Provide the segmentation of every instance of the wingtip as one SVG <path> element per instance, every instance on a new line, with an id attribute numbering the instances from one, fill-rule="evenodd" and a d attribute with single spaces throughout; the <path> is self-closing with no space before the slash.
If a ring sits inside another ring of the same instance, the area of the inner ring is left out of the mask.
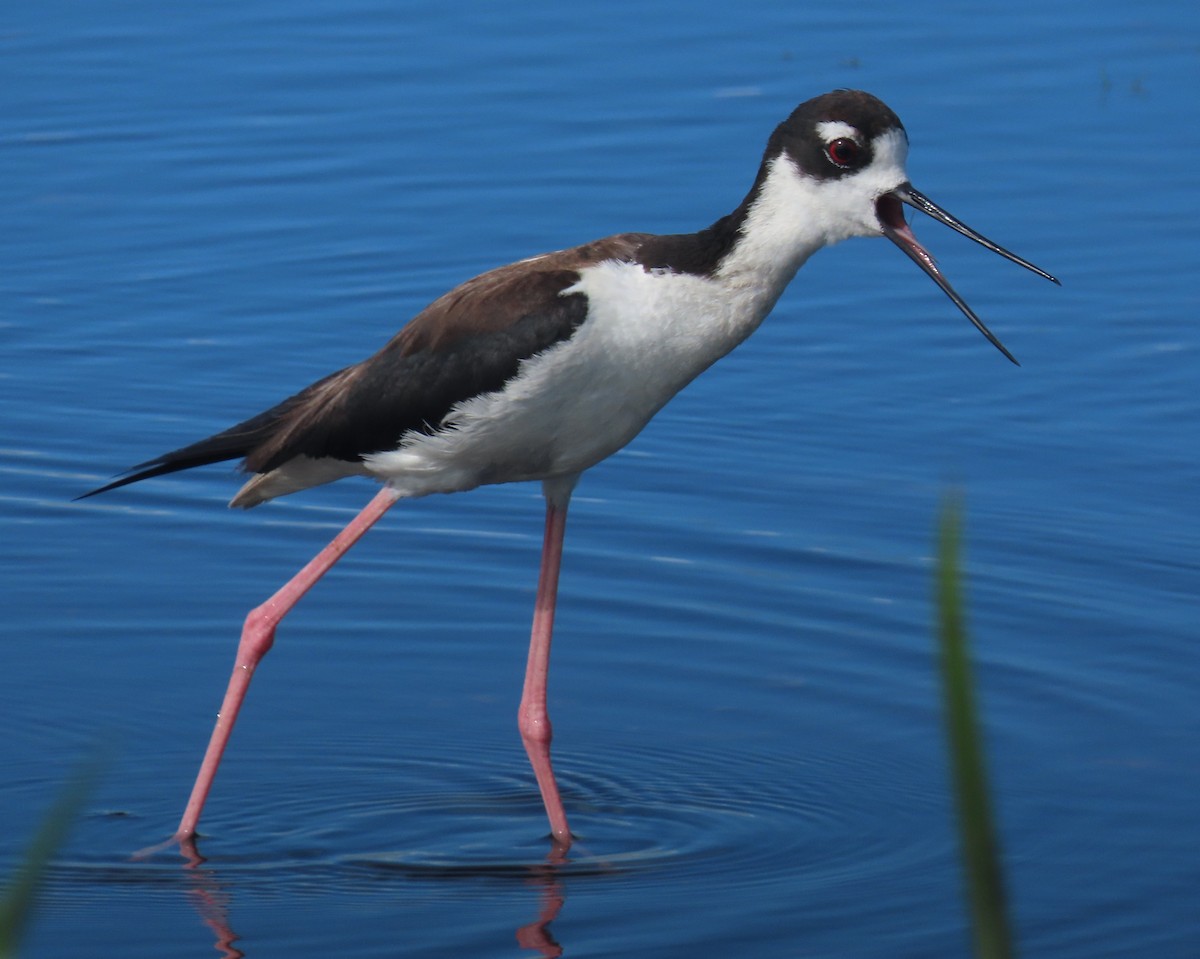
<path id="1" fill-rule="evenodd" d="M 169 462 L 168 457 L 161 457 L 138 464 L 124 471 L 111 481 L 101 486 L 74 497 L 72 501 L 78 501 L 123 487 L 144 480 L 176 471 L 182 467 Z"/>
<path id="2" fill-rule="evenodd" d="M 90 490 L 72 498 L 71 502 L 77 502 L 112 490 L 135 482 L 144 477 L 137 474 L 132 475 L 122 476 L 106 484 Z"/>

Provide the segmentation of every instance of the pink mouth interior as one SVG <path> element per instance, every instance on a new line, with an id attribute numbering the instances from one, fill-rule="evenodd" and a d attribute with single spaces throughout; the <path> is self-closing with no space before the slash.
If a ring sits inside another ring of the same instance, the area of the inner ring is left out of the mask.
<path id="1" fill-rule="evenodd" d="M 883 233 L 904 249 L 929 273 L 936 278 L 939 274 L 935 261 L 931 254 L 919 243 L 905 219 L 902 203 L 894 193 L 881 195 L 876 201 L 876 214 Z"/>
<path id="2" fill-rule="evenodd" d="M 894 231 L 903 233 L 908 229 L 904 216 L 902 203 L 894 194 L 888 193 L 879 197 L 876 202 L 876 209 L 877 217 L 881 225 Z"/>

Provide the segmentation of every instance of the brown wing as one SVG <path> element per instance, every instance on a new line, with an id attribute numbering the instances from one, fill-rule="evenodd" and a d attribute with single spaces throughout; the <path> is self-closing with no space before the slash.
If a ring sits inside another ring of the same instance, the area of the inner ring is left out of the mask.
<path id="1" fill-rule="evenodd" d="M 579 269 L 610 259 L 630 260 L 649 237 L 644 234 L 621 234 L 492 270 L 462 284 L 429 305 L 374 356 L 328 376 L 264 412 L 218 434 L 134 467 L 128 475 L 84 495 L 89 496 L 151 477 L 244 456 L 243 471 L 265 474 L 299 456 L 357 462 L 370 453 L 396 448 L 405 432 L 434 432 L 457 404 L 480 394 L 497 391 L 516 374 L 522 361 L 570 337 L 588 316 L 583 294 L 561 295 L 579 280 Z"/>

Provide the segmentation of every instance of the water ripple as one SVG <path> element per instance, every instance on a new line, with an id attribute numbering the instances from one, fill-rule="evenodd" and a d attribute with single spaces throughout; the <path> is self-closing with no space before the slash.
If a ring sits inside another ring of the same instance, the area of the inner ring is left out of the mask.
<path id="1" fill-rule="evenodd" d="M 917 825 L 932 808 L 930 793 L 912 793 L 885 807 L 867 799 L 901 777 L 893 763 L 754 752 L 735 743 L 671 752 L 639 746 L 581 756 L 567 752 L 559 757 L 560 782 L 577 841 L 563 861 L 553 861 L 543 811 L 531 776 L 502 750 L 493 759 L 463 747 L 457 756 L 398 761 L 355 760 L 337 769 L 344 798 L 336 798 L 330 788 L 294 788 L 257 812 L 215 815 L 198 847 L 225 882 L 236 879 L 242 895 L 359 893 L 405 882 L 406 895 L 443 900 L 479 895 L 478 883 L 543 877 L 619 883 L 631 890 L 655 887 L 658 895 L 686 897 L 701 884 L 749 891 L 801 872 L 809 883 L 848 883 L 879 872 L 903 874 L 947 855 L 943 842 Z M 148 862 L 118 863 L 98 850 L 95 857 L 58 865 L 50 876 L 50 887 L 85 888 L 94 883 L 174 890 L 181 874 L 170 850 Z M 896 828 L 909 815 L 914 828 Z"/>

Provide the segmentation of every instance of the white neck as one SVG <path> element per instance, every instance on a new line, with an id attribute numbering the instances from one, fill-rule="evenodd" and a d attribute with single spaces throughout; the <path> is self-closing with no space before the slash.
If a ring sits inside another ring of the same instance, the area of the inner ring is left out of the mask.
<path id="1" fill-rule="evenodd" d="M 799 269 L 812 254 L 830 242 L 825 223 L 811 212 L 820 208 L 811 192 L 813 181 L 800 175 L 790 158 L 782 154 L 769 161 L 767 174 L 749 208 L 741 227 L 741 235 L 714 273 L 714 280 L 730 289 L 738 290 L 753 300 L 759 320 L 769 312 Z"/>

